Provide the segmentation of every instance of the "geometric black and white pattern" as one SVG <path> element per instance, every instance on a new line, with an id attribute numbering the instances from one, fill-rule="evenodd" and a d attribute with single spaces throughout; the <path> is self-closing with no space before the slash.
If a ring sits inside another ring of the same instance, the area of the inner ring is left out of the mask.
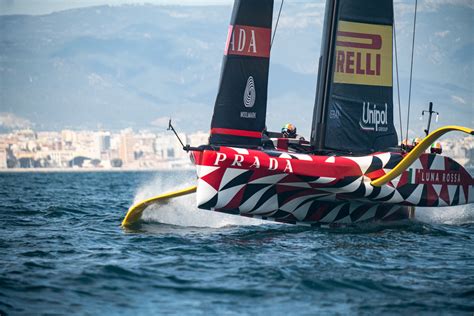
<path id="1" fill-rule="evenodd" d="M 372 187 L 370 181 L 383 175 L 397 165 L 403 157 L 400 153 L 382 153 L 360 157 L 322 156 L 299 154 L 277 151 L 264 151 L 225 147 L 220 147 L 219 151 L 207 150 L 203 152 L 193 152 L 198 171 L 197 202 L 199 208 L 291 223 L 320 224 L 347 224 L 378 221 L 391 221 L 409 218 L 412 206 L 442 206 L 472 203 L 474 199 L 473 179 L 465 169 L 450 158 L 432 154 L 424 154 L 404 173 L 386 185 L 379 187 Z"/>

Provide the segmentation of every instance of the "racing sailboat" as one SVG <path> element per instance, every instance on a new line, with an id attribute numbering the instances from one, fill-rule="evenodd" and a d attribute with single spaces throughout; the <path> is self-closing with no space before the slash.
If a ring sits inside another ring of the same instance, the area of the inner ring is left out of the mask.
<path id="1" fill-rule="evenodd" d="M 327 0 L 312 129 L 310 140 L 285 138 L 279 133 L 266 132 L 267 93 L 272 26 L 273 0 L 235 0 L 224 53 L 220 83 L 211 124 L 209 143 L 198 147 L 186 147 L 197 169 L 197 185 L 147 200 L 131 207 L 121 225 L 126 226 L 138 220 L 146 207 L 179 196 L 196 192 L 197 207 L 203 209 L 288 223 L 312 225 L 347 225 L 360 223 L 395 221 L 412 218 L 415 207 L 437 207 L 474 203 L 474 180 L 462 166 L 452 159 L 438 154 L 425 152 L 439 137 L 451 130 L 474 134 L 473 129 L 456 126 L 443 127 L 428 135 L 409 152 L 398 146 L 397 135 L 393 122 L 392 56 L 393 26 L 394 13 L 392 0 L 357 1 L 353 0 Z"/>

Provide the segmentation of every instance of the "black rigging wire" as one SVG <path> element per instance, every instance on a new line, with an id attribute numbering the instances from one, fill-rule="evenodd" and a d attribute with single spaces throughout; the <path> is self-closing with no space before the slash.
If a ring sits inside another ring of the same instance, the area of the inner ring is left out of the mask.
<path id="1" fill-rule="evenodd" d="M 408 104 L 407 123 L 406 136 L 408 139 L 408 135 L 410 116 L 411 99 L 412 81 L 413 62 L 414 56 L 414 47 L 416 30 L 416 26 L 417 8 L 417 4 L 418 0 L 415 0 L 415 12 L 414 16 L 413 33 L 412 43 L 411 64 L 410 72 L 409 89 Z"/>
<path id="2" fill-rule="evenodd" d="M 400 131 L 400 137 L 401 143 L 399 144 L 403 144 L 403 135 L 402 114 L 401 110 L 400 91 L 399 80 L 398 59 L 398 55 L 397 44 L 396 35 L 395 18 L 394 21 L 393 26 L 394 38 L 395 54 L 396 72 L 397 86 L 398 106 L 399 115 Z"/>
<path id="3" fill-rule="evenodd" d="M 282 0 L 281 3 L 279 11 L 277 18 L 277 19 L 274 32 L 273 33 L 272 40 L 271 38 L 270 48 L 272 47 L 274 39 L 276 34 L 279 21 L 282 10 L 283 5 L 284 1 L 285 0 Z"/>

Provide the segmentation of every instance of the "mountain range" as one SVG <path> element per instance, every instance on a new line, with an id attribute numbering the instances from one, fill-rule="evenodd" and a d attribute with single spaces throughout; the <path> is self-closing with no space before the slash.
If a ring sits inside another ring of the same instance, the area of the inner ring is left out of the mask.
<path id="1" fill-rule="evenodd" d="M 119 129 L 130 127 L 137 129 L 165 129 L 169 117 L 173 118 L 178 129 L 185 132 L 208 130 L 220 74 L 220 69 L 232 6 L 187 6 L 124 5 L 120 6 L 101 6 L 67 10 L 45 15 L 0 15 L 0 130 L 30 126 L 40 130 L 77 129 Z M 474 10 L 471 4 L 441 1 L 434 5 L 427 1 L 420 6 L 417 25 L 413 74 L 411 129 L 421 133 L 423 121 L 417 119 L 430 100 L 441 114 L 439 125 L 452 124 L 473 126 L 473 61 L 474 41 L 472 35 Z M 273 44 L 270 73 L 267 124 L 269 129 L 277 130 L 286 122 L 293 122 L 303 134 L 309 134 L 315 94 L 317 68 L 325 4 L 318 0 L 315 4 L 290 3 L 284 7 Z M 398 3 L 395 8 L 403 119 L 406 119 L 413 16 L 411 4 Z M 398 127 L 398 107 L 395 107 L 395 122 Z"/>

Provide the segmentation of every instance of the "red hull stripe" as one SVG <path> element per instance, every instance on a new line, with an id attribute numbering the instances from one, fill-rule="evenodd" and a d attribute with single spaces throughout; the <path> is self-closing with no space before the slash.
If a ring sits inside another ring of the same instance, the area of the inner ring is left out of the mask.
<path id="1" fill-rule="evenodd" d="M 211 134 L 222 134 L 229 135 L 246 137 L 255 138 L 260 138 L 262 137 L 262 133 L 260 132 L 244 130 L 233 129 L 219 128 L 212 128 L 211 130 Z"/>

